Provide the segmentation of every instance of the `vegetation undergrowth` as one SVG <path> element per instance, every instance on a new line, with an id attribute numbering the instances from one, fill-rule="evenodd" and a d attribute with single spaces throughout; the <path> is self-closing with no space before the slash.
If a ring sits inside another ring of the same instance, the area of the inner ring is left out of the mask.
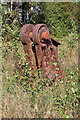
<path id="1" fill-rule="evenodd" d="M 48 80 L 44 79 L 42 79 L 40 75 L 38 78 L 38 73 L 36 73 L 34 77 L 32 74 L 35 71 L 33 71 L 29 68 L 28 64 L 26 61 L 26 56 L 24 53 L 23 47 L 19 37 L 19 35 L 21 27 L 19 24 L 17 20 L 17 15 L 15 20 L 9 25 L 8 21 L 10 22 L 9 18 L 6 17 L 7 13 L 5 16 L 3 9 L 3 18 L 7 20 L 4 21 L 3 19 L 2 24 L 2 70 L 3 74 L 2 79 L 2 117 L 5 118 L 77 118 L 78 116 L 77 111 L 78 113 L 78 97 L 79 99 L 78 92 L 78 37 L 77 28 L 75 23 L 73 19 L 71 19 L 71 25 L 73 26 L 71 32 L 67 34 L 65 32 L 65 36 L 57 37 L 55 39 L 59 41 L 61 41 L 61 45 L 58 48 L 58 58 L 63 70 L 63 75 L 64 75 L 63 79 L 57 79 L 58 83 L 58 84 Z M 14 15 L 14 10 L 10 15 Z M 53 36 L 55 35 L 51 34 L 53 38 L 55 37 Z M 8 13 L 9 14 L 9 10 Z"/>

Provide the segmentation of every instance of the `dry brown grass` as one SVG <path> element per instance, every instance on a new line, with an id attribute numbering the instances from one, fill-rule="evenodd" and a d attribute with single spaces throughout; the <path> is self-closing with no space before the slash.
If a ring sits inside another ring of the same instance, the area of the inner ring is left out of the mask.
<path id="1" fill-rule="evenodd" d="M 30 94 L 27 92 L 25 90 L 21 85 L 19 85 L 14 81 L 13 80 L 14 77 L 13 74 L 15 75 L 15 67 L 16 69 L 14 56 L 15 51 L 9 51 L 7 56 L 3 58 L 3 72 L 2 89 L 2 106 L 0 108 L 2 107 L 2 117 L 5 118 L 12 118 L 10 117 L 17 118 L 64 118 L 66 114 L 72 118 L 74 117 L 72 113 L 73 110 L 69 108 L 68 103 L 65 106 L 65 110 L 63 116 L 61 116 L 61 106 L 56 105 L 55 102 L 59 97 L 58 98 L 57 94 L 60 95 L 61 99 L 65 100 L 64 99 L 65 94 L 65 87 L 67 79 L 65 76 L 64 81 L 65 85 L 61 84 L 60 83 L 59 88 L 56 88 L 54 85 L 54 88 L 48 87 L 43 87 L 45 88 L 38 93 L 40 94 L 36 94 L 35 100 L 34 107 L 32 107 L 32 103 L 30 102 L 34 102 L 33 95 L 32 97 L 30 92 Z M 59 56 L 61 63 L 62 61 L 62 66 L 64 69 L 65 70 L 64 73 L 66 76 L 66 68 L 67 68 L 74 65 L 75 63 L 76 67 L 78 67 L 77 62 L 78 64 L 78 54 L 77 43 L 76 45 L 72 51 L 72 54 L 71 59 L 68 53 L 69 53 L 69 49 L 67 49 L 66 43 L 65 45 L 66 47 L 61 46 L 64 51 L 65 55 L 62 56 L 60 52 Z M 20 47 L 18 47 L 21 54 L 24 55 L 23 48 L 20 44 L 17 45 Z M 11 81 L 8 81 L 8 77 L 9 79 Z M 77 116 L 78 115 L 74 116 L 77 117 Z M 70 102 L 69 103 L 70 105 Z"/>

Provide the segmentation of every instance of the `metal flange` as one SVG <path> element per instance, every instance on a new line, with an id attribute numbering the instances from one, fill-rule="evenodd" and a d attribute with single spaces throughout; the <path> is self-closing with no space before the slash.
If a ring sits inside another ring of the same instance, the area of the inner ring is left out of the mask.
<path id="1" fill-rule="evenodd" d="M 34 44 L 40 44 L 40 42 L 44 42 L 43 43 L 45 42 L 41 39 L 49 39 L 49 30 L 45 24 L 37 24 L 34 28 L 33 30 L 32 37 Z"/>

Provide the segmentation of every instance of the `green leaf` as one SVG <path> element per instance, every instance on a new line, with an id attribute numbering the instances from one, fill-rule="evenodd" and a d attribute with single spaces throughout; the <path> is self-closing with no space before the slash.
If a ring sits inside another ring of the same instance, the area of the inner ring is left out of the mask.
<path id="1" fill-rule="evenodd" d="M 61 118 L 63 116 L 64 112 L 62 110 L 61 113 Z"/>
<path id="2" fill-rule="evenodd" d="M 56 68 L 56 70 L 59 70 L 59 68 Z"/>
<path id="3" fill-rule="evenodd" d="M 65 115 L 64 118 L 68 118 L 66 119 L 71 118 L 67 115 Z"/>
<path id="4" fill-rule="evenodd" d="M 57 83 L 55 81 L 55 86 L 57 86 Z"/>
<path id="5" fill-rule="evenodd" d="M 56 66 L 58 64 L 56 63 L 51 63 Z"/>
<path id="6" fill-rule="evenodd" d="M 26 86 L 27 84 L 28 83 L 24 82 L 23 85 Z"/>
<path id="7" fill-rule="evenodd" d="M 56 72 L 55 76 L 58 77 L 58 74 Z"/>
<path id="8" fill-rule="evenodd" d="M 67 95 L 64 96 L 67 97 Z"/>

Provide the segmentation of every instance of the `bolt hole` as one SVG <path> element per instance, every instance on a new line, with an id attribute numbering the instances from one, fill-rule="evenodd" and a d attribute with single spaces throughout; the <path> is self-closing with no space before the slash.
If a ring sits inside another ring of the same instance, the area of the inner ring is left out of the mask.
<path id="1" fill-rule="evenodd" d="M 50 48 L 51 52 L 53 49 L 54 48 Z"/>
<path id="2" fill-rule="evenodd" d="M 45 47 L 40 47 L 42 48 L 42 52 L 45 48 Z"/>
<path id="3" fill-rule="evenodd" d="M 55 82 L 54 78 L 52 81 Z"/>
<path id="4" fill-rule="evenodd" d="M 31 38 L 30 39 L 33 43 L 33 39 Z"/>

